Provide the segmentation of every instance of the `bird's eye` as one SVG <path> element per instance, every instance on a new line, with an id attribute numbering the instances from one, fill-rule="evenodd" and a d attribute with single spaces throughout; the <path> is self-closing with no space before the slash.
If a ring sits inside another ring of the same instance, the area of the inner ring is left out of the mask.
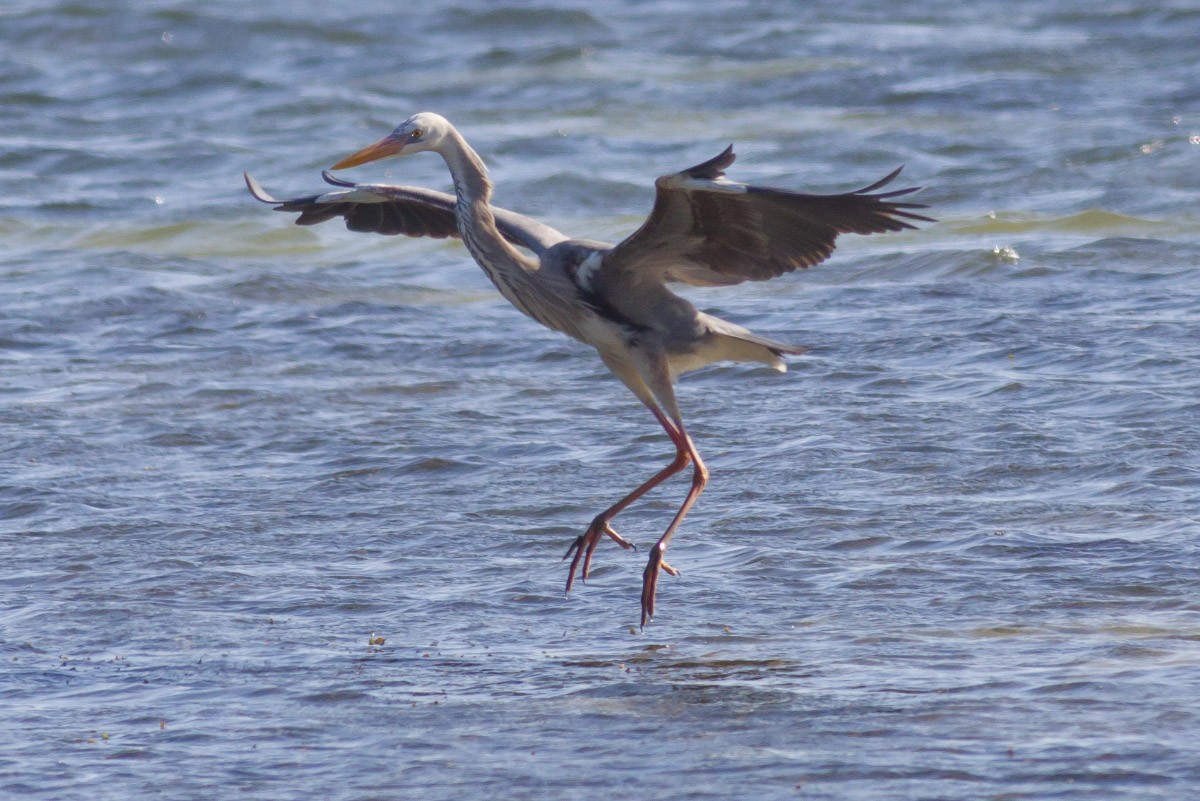
<path id="1" fill-rule="evenodd" d="M 422 131 L 419 129 L 415 129 L 409 133 L 409 138 L 413 140 L 419 139 L 422 135 Z"/>

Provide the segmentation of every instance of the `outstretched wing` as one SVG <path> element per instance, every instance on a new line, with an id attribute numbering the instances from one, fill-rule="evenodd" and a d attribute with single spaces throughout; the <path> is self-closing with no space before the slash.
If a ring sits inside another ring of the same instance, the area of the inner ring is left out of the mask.
<path id="1" fill-rule="evenodd" d="M 918 191 L 919 187 L 877 192 L 895 179 L 901 167 L 867 187 L 843 194 L 817 195 L 737 183 L 724 178 L 724 171 L 736 159 L 731 146 L 715 158 L 677 174 L 659 177 L 654 207 L 645 224 L 606 255 L 594 280 L 613 288 L 661 281 L 678 281 L 699 286 L 729 285 L 748 280 L 765 280 L 824 261 L 834 249 L 837 236 L 843 233 L 869 234 L 913 228 L 909 221 L 934 221 L 912 211 L 926 206 L 895 199 Z"/>
<path id="2" fill-rule="evenodd" d="M 326 171 L 321 174 L 326 182 L 341 189 L 326 193 L 282 200 L 269 195 L 247 172 L 244 176 L 249 191 L 256 199 L 275 206 L 276 211 L 300 213 L 295 222 L 299 225 L 313 225 L 338 217 L 344 218 L 348 229 L 353 231 L 435 238 L 459 237 L 455 212 L 456 199 L 453 195 L 419 187 L 377 184 L 358 184 L 337 179 Z M 511 242 L 539 254 L 567 237 L 554 229 L 528 217 L 503 209 L 493 207 L 496 223 L 502 235 Z"/>

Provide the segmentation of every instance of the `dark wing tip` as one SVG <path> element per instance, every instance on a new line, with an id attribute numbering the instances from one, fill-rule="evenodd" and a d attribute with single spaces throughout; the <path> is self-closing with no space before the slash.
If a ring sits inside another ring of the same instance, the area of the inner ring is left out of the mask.
<path id="1" fill-rule="evenodd" d="M 909 209 L 921 209 L 929 207 L 925 204 L 893 204 L 890 213 L 895 217 L 901 217 L 912 220 L 935 223 L 939 221 L 935 218 L 931 217 L 906 210 Z"/>
<path id="2" fill-rule="evenodd" d="M 897 203 L 893 199 L 919 192 L 923 187 L 911 187 L 870 194 L 890 184 L 903 171 L 903 164 L 881 179 L 870 185 L 850 193 L 856 195 L 867 195 L 885 205 L 888 214 L 894 217 L 901 217 L 913 220 L 928 222 L 938 222 L 933 218 L 907 210 L 911 209 L 919 209 L 928 208 L 927 204 L 901 202 Z M 901 223 L 907 227 L 914 227 L 907 224 Z"/>
<path id="3" fill-rule="evenodd" d="M 682 171 L 684 175 L 695 179 L 714 180 L 723 176 L 725 170 L 737 159 L 733 151 L 733 147 L 731 143 L 721 154 L 707 161 Z"/>
<path id="4" fill-rule="evenodd" d="M 270 195 L 247 171 L 243 173 L 245 182 L 249 191 L 253 197 L 261 202 L 269 204 L 276 204 L 284 202 Z"/>
<path id="5" fill-rule="evenodd" d="M 872 192 L 889 184 L 901 173 L 905 165 L 901 165 L 881 179 L 870 185 L 854 191 L 854 194 L 864 194 Z M 911 188 L 913 189 L 900 190 L 900 192 L 905 194 L 917 191 L 920 188 Z M 892 195 L 897 193 L 888 193 Z"/>
<path id="6" fill-rule="evenodd" d="M 323 170 L 321 174 L 323 180 L 330 185 L 349 188 L 357 187 L 356 183 L 337 178 L 327 170 Z"/>

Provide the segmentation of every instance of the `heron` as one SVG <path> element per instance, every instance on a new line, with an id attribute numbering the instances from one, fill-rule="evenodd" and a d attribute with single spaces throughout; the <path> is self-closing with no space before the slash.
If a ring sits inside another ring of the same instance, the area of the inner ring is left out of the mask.
<path id="1" fill-rule="evenodd" d="M 871 234 L 915 228 L 913 222 L 934 220 L 915 211 L 927 206 L 898 200 L 921 187 L 880 191 L 896 178 L 902 167 L 866 187 L 841 194 L 812 194 L 731 181 L 724 172 L 736 159 L 731 145 L 713 159 L 656 180 L 653 207 L 642 225 L 617 245 L 570 237 L 527 216 L 491 205 L 493 184 L 483 160 L 448 120 L 433 112 L 413 114 L 382 139 L 341 159 L 330 168 L 338 171 L 386 158 L 430 152 L 440 155 L 452 176 L 454 195 L 419 187 L 349 182 L 323 171 L 323 179 L 337 190 L 282 201 L 267 194 L 248 173 L 244 177 L 253 196 L 283 212 L 299 212 L 296 224 L 311 225 L 341 216 L 351 231 L 460 239 L 499 292 L 522 313 L 545 326 L 593 347 L 609 370 L 648 408 L 675 448 L 671 462 L 599 514 L 568 547 L 567 594 L 578 576 L 586 582 L 597 547 L 606 536 L 626 551 L 636 547 L 611 525 L 615 517 L 660 484 L 691 466 L 691 484 L 678 509 L 650 551 L 643 573 L 640 603 L 642 629 L 653 618 L 660 574 L 680 575 L 664 558 L 673 537 L 709 481 L 709 472 L 686 427 L 673 387 L 678 376 L 718 361 L 757 363 L 785 372 L 785 356 L 803 354 L 804 348 L 755 334 L 741 326 L 702 311 L 666 286 L 672 282 L 707 288 L 764 280 L 820 263 L 830 256 L 840 233 Z"/>

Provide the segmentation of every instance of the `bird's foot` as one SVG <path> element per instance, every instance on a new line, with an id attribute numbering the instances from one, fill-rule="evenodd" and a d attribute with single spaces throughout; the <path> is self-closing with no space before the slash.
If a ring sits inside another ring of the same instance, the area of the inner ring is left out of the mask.
<path id="1" fill-rule="evenodd" d="M 661 571 L 677 577 L 681 574 L 667 563 L 663 556 L 665 549 L 661 544 L 657 544 L 651 549 L 647 566 L 643 575 L 643 586 L 641 600 L 641 627 L 643 628 L 653 617 L 655 609 L 655 602 L 658 580 Z"/>
<path id="2" fill-rule="evenodd" d="M 636 546 L 620 536 L 602 516 L 597 516 L 584 534 L 580 535 L 568 549 L 562 560 L 572 557 L 565 592 L 570 592 L 577 571 L 582 561 L 581 579 L 586 581 L 589 575 L 592 556 L 603 535 L 607 535 L 624 550 L 636 550 Z"/>

